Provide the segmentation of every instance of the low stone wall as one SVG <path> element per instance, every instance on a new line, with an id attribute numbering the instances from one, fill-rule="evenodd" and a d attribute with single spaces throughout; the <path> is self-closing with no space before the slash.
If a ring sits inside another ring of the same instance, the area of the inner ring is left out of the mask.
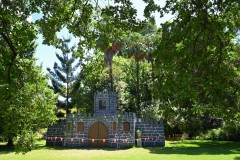
<path id="1" fill-rule="evenodd" d="M 46 140 L 46 145 L 49 146 L 62 146 L 64 144 L 65 136 L 66 124 L 66 120 L 60 120 L 58 121 L 54 124 L 48 127 L 48 128 L 47 132 L 45 136 Z"/>
<path id="2" fill-rule="evenodd" d="M 89 141 L 88 136 L 89 128 L 95 123 L 99 121 L 106 125 L 108 129 L 108 139 L 105 140 L 103 139 L 104 142 L 108 143 L 107 147 L 115 148 L 119 148 L 132 147 L 135 143 L 134 139 L 135 135 L 135 121 L 136 117 L 135 113 L 131 113 L 125 112 L 124 113 L 108 114 L 71 114 L 67 115 L 67 122 L 65 123 L 72 123 L 73 127 L 71 132 L 66 132 L 66 138 L 64 142 L 64 145 L 68 147 L 84 147 L 89 146 L 89 143 L 93 143 L 92 142 L 91 138 Z M 77 131 L 77 126 L 78 122 L 82 122 L 84 125 L 84 131 L 81 132 Z M 123 124 L 124 122 L 128 122 L 130 125 L 130 131 L 124 131 Z M 116 131 L 113 130 L 112 126 L 114 121 L 116 124 Z"/>
<path id="3" fill-rule="evenodd" d="M 139 139 L 135 140 L 135 131 L 140 130 L 142 134 L 141 137 L 141 143 L 143 147 L 165 146 L 164 131 L 164 127 L 162 122 L 159 123 L 137 118 L 136 117 L 135 113 L 131 113 L 123 112 L 125 113 L 107 114 L 71 114 L 67 115 L 67 120 L 61 120 L 57 121 L 54 125 L 48 127 L 46 135 L 46 145 L 51 146 L 56 146 L 79 147 L 88 147 L 93 140 L 89 138 L 88 132 L 90 127 L 95 123 L 99 121 L 103 123 L 108 129 L 108 139 L 100 139 L 106 143 L 107 143 L 107 147 L 116 148 L 123 148 L 130 147 L 134 146 Z M 127 121 L 130 125 L 130 131 L 124 131 L 123 123 Z M 78 131 L 77 126 L 78 122 L 82 122 L 84 125 L 83 131 Z M 113 122 L 117 123 L 116 124 L 116 130 L 113 130 Z M 68 123 L 72 124 L 71 130 L 68 130 Z"/>
<path id="4" fill-rule="evenodd" d="M 165 145 L 164 127 L 162 121 L 160 122 L 155 122 L 142 119 L 137 119 L 136 124 L 136 131 L 139 130 L 140 130 L 142 135 L 141 134 L 141 138 L 142 146 L 145 147 L 150 147 L 161 146 L 165 146 Z"/>

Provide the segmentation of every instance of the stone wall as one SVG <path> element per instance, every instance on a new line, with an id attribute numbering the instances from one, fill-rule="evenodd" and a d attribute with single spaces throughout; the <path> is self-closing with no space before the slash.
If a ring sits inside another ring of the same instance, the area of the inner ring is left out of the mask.
<path id="1" fill-rule="evenodd" d="M 132 147 L 135 143 L 135 131 L 139 129 L 142 133 L 141 141 L 137 140 L 138 144 L 142 144 L 142 146 L 147 146 L 151 147 L 158 146 L 165 146 L 164 133 L 164 128 L 162 123 L 157 123 L 151 122 L 141 119 L 137 119 L 135 113 L 128 112 L 120 113 L 117 112 L 117 96 L 115 92 L 105 90 L 101 92 L 95 92 L 94 97 L 94 114 L 88 113 L 90 114 L 67 114 L 66 120 L 58 121 L 53 125 L 48 127 L 48 130 L 46 134 L 46 145 L 54 146 L 61 145 L 69 147 L 85 147 L 95 144 L 99 145 L 99 141 L 102 141 L 102 145 L 113 148 L 119 148 Z M 100 130 L 95 128 L 100 128 L 103 133 L 107 138 L 101 138 L 97 139 L 89 138 L 89 130 L 92 129 L 90 137 L 103 137 L 103 136 L 99 136 Z M 97 136 L 93 135 L 97 132 Z M 95 139 L 97 141 L 94 143 Z"/>
<path id="2" fill-rule="evenodd" d="M 139 130 L 140 130 L 142 134 L 141 137 L 142 146 L 145 147 L 166 146 L 165 145 L 164 127 L 162 121 L 158 123 L 157 122 L 149 121 L 142 119 L 137 119 L 136 124 L 136 131 Z"/>
<path id="3" fill-rule="evenodd" d="M 111 140 L 109 143 L 109 147 L 114 148 L 122 148 L 133 147 L 135 143 L 135 128 L 136 114 L 131 112 L 126 112 L 118 114 L 117 115 L 117 128 L 116 132 L 110 132 L 109 137 Z M 124 124 L 123 123 L 125 122 L 129 122 L 130 124 L 130 131 L 128 132 L 124 131 L 124 127 L 123 129 Z"/>
<path id="4" fill-rule="evenodd" d="M 72 147 L 82 147 L 89 146 L 89 143 L 91 143 L 91 138 L 89 141 L 88 137 L 88 133 L 90 126 L 99 121 L 106 125 L 108 129 L 108 140 L 106 140 L 106 143 L 108 143 L 108 147 L 115 148 L 131 147 L 134 145 L 135 129 L 135 121 L 136 117 L 135 113 L 130 113 L 124 112 L 126 113 L 106 114 L 71 114 L 67 115 L 67 120 L 66 125 L 72 124 L 73 127 L 72 127 L 71 131 L 66 131 L 66 137 L 64 143 L 65 146 Z M 77 131 L 77 126 L 78 122 L 82 122 L 84 124 L 84 128 L 83 132 Z M 125 132 L 123 126 L 123 122 L 128 122 L 130 125 L 130 131 Z M 116 131 L 114 131 L 112 127 L 114 121 L 115 123 L 116 121 Z"/>
<path id="5" fill-rule="evenodd" d="M 58 121 L 54 124 L 48 127 L 48 128 L 47 132 L 45 136 L 46 140 L 46 145 L 51 146 L 62 146 L 64 143 L 65 134 L 66 124 L 66 120 L 60 120 Z"/>
<path id="6" fill-rule="evenodd" d="M 94 97 L 94 113 L 97 114 L 116 113 L 117 111 L 117 96 L 115 92 L 111 92 L 111 91 L 104 90 L 103 92 L 95 92 Z M 100 101 L 104 102 L 105 106 L 106 104 L 106 109 L 100 109 L 99 104 Z"/>
<path id="7" fill-rule="evenodd" d="M 56 146 L 79 147 L 88 147 L 92 140 L 88 138 L 88 133 L 90 126 L 99 121 L 103 123 L 107 126 L 108 130 L 108 140 L 105 142 L 108 143 L 108 147 L 115 148 L 121 148 L 132 147 L 136 143 L 135 138 L 135 131 L 140 130 L 142 134 L 141 139 L 141 143 L 143 147 L 165 146 L 164 131 L 164 127 L 162 122 L 158 123 L 137 118 L 136 117 L 135 113 L 131 113 L 123 112 L 125 113 L 113 114 L 114 115 L 106 114 L 99 115 L 97 114 L 71 114 L 67 115 L 67 120 L 61 120 L 57 121 L 54 125 L 48 127 L 48 130 L 46 134 L 46 145 L 51 146 Z M 81 132 L 77 131 L 77 125 L 78 121 L 84 123 L 84 131 Z M 130 131 L 124 132 L 123 123 L 128 121 L 130 125 Z M 114 122 L 116 122 L 116 131 L 113 131 L 112 124 Z M 72 124 L 72 127 L 70 131 L 68 131 L 68 123 Z"/>

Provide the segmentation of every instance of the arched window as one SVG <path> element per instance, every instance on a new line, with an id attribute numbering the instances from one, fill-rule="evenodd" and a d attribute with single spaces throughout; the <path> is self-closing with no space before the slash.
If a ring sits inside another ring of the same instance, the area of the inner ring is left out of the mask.
<path id="1" fill-rule="evenodd" d="M 106 109 L 106 100 L 99 100 L 99 109 L 101 110 L 102 109 Z"/>
<path id="2" fill-rule="evenodd" d="M 84 130 L 84 123 L 82 122 L 78 122 L 77 129 L 78 132 L 83 132 Z"/>
<path id="3" fill-rule="evenodd" d="M 130 123 L 128 122 L 124 122 L 123 125 L 123 130 L 126 131 L 130 131 Z"/>
<path id="4" fill-rule="evenodd" d="M 70 122 L 68 122 L 67 125 L 67 132 L 71 132 L 72 130 L 73 124 Z"/>
<path id="5" fill-rule="evenodd" d="M 114 131 L 115 133 L 116 129 L 116 122 L 113 122 L 112 125 L 112 131 Z"/>

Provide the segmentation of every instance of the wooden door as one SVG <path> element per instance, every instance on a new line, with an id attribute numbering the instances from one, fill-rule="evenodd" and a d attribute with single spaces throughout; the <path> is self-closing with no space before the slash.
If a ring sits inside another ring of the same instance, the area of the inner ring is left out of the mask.
<path id="1" fill-rule="evenodd" d="M 108 129 L 106 125 L 101 122 L 97 121 L 99 122 L 94 123 L 89 129 L 88 138 L 89 136 L 89 146 L 94 147 L 107 147 L 108 145 Z"/>

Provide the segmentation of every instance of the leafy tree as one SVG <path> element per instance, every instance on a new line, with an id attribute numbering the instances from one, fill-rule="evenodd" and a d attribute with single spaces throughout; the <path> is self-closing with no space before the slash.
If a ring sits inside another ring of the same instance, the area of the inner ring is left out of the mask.
<path id="1" fill-rule="evenodd" d="M 147 101 L 147 99 L 152 99 L 151 90 L 150 92 L 150 89 L 148 94 L 144 95 L 145 99 L 141 98 L 141 92 L 145 92 L 142 89 L 140 92 L 140 62 L 145 62 L 146 58 L 147 59 L 149 63 L 150 61 L 152 66 L 151 77 L 152 81 L 150 83 L 153 87 L 154 76 L 153 78 L 154 73 L 153 66 L 154 59 L 153 59 L 152 55 L 155 49 L 153 45 L 155 40 L 157 40 L 155 32 L 156 32 L 156 26 L 153 25 L 155 24 L 147 23 L 143 29 L 140 33 L 134 32 L 132 32 L 126 40 L 127 44 L 124 50 L 125 56 L 130 57 L 134 57 L 136 64 L 136 106 L 137 112 L 141 112 L 141 105 L 143 101 Z M 146 90 L 145 91 L 149 89 L 147 82 L 149 82 L 150 81 L 145 81 L 145 87 L 141 88 Z M 145 76 L 144 72 L 141 76 Z M 141 78 L 146 80 L 144 77 Z"/>
<path id="2" fill-rule="evenodd" d="M 104 61 L 105 63 L 108 67 L 110 87 L 110 91 L 111 89 L 113 92 L 114 87 L 113 72 L 113 58 L 116 54 L 120 54 L 121 50 L 124 46 L 125 43 L 124 40 L 126 36 L 126 30 L 130 30 L 118 24 L 117 25 L 113 18 L 108 16 L 108 14 L 114 14 L 113 11 L 117 7 L 108 7 L 110 8 L 102 9 L 101 12 L 101 18 L 99 18 L 95 24 L 96 32 L 95 30 L 96 37 L 98 37 L 96 41 L 96 48 L 103 52 L 104 54 Z M 129 1 L 125 2 L 129 5 L 131 5 L 131 4 Z"/>
<path id="3" fill-rule="evenodd" d="M 134 108 L 135 104 L 134 101 L 130 102 L 132 96 L 132 100 L 135 96 L 136 95 L 130 95 L 130 93 L 128 89 L 130 85 L 131 84 L 127 83 L 127 78 L 129 78 L 133 76 L 133 75 L 130 74 L 130 70 L 135 68 L 131 67 L 131 60 L 125 58 L 121 56 L 115 56 L 113 60 L 113 70 L 114 88 L 117 93 L 118 107 L 119 112 L 120 111 L 134 111 L 135 107 Z"/>
<path id="4" fill-rule="evenodd" d="M 26 20 L 32 12 L 38 12 L 38 7 L 31 2 L 21 1 L 16 1 L 12 2 L 6 1 L 1 1 L 0 8 L 0 58 L 1 56 L 0 64 L 0 73 L 1 77 L 0 82 L 0 116 L 1 136 L 8 140 L 8 146 L 12 148 L 14 139 L 16 142 L 16 149 L 23 152 L 29 151 L 33 146 L 32 134 L 40 128 L 45 127 L 54 122 L 55 118 L 53 110 L 55 109 L 55 98 L 51 90 L 47 89 L 46 77 L 42 75 L 41 69 L 40 67 L 36 67 L 34 55 L 35 48 L 34 41 L 36 38 L 36 32 L 34 24 L 30 23 Z"/>
<path id="5" fill-rule="evenodd" d="M 79 83 L 78 75 L 74 74 L 79 67 L 80 63 L 78 59 L 72 54 L 73 50 L 74 52 L 75 46 L 69 48 L 68 43 L 69 45 L 70 39 L 64 39 L 60 48 L 63 55 L 59 55 L 57 52 L 56 55 L 57 58 L 60 62 L 60 66 L 56 61 L 54 64 L 53 71 L 49 68 L 47 68 L 47 69 L 51 75 L 51 83 L 52 81 L 51 87 L 54 91 L 55 93 L 59 94 L 60 98 L 64 98 L 64 100 L 58 99 L 58 107 L 59 109 L 63 108 L 66 110 L 66 114 L 71 113 L 71 109 L 74 105 L 74 101 L 71 100 L 78 89 L 79 85 L 80 81 Z"/>
<path id="6" fill-rule="evenodd" d="M 131 0 L 116 0 L 114 5 L 100 6 L 98 1 L 78 0 L 68 2 L 63 2 L 55 3 L 57 2 L 47 1 L 41 8 L 44 16 L 36 22 L 40 28 L 40 31 L 43 35 L 45 44 L 50 44 L 55 45 L 57 48 L 61 42 L 56 36 L 56 32 L 60 30 L 65 26 L 71 34 L 80 38 L 78 46 L 79 53 L 85 53 L 84 49 L 89 48 L 93 48 L 96 46 L 101 49 L 101 51 L 105 53 L 105 62 L 109 68 L 109 72 L 110 90 L 113 90 L 112 63 L 112 59 L 114 54 L 118 53 L 121 46 L 119 43 L 119 36 L 120 38 L 124 30 L 128 30 L 130 25 L 132 30 L 140 27 L 136 18 L 137 11 L 133 8 Z M 48 27 L 53 25 L 55 27 Z"/>
<path id="7" fill-rule="evenodd" d="M 221 118 L 228 120 L 239 111 L 239 102 L 238 98 L 239 88 L 239 81 L 238 70 L 234 65 L 237 55 L 233 50 L 234 46 L 233 39 L 237 36 L 239 27 L 239 2 L 235 1 L 197 1 L 199 0 L 179 1 L 171 0 L 166 2 L 165 6 L 161 8 L 153 4 L 149 3 L 146 12 L 157 9 L 163 15 L 169 13 L 176 15 L 173 20 L 162 24 L 161 41 L 159 41 L 157 50 L 154 55 L 156 59 L 157 75 L 159 85 L 155 87 L 159 90 L 155 92 L 162 104 L 163 118 L 174 125 L 181 125 L 185 131 L 193 135 L 202 125 L 204 117 L 217 118 Z"/>
<path id="8" fill-rule="evenodd" d="M 26 52 L 20 54 L 15 57 L 14 62 L 10 68 L 9 63 L 11 61 L 11 57 L 12 51 L 8 47 L 7 43 L 1 39 L 1 47 L 0 56 L 2 59 L 0 62 L 1 69 L 0 70 L 2 77 L 0 81 L 0 94 L 1 92 L 0 101 L 1 99 L 0 108 L 0 123 L 2 130 L 0 134 L 3 138 L 8 140 L 8 146 L 13 148 L 13 141 L 17 142 L 16 143 L 16 147 L 17 151 L 26 152 L 32 149 L 34 142 L 33 134 L 41 128 L 47 127 L 47 126 L 55 121 L 54 111 L 55 105 L 56 100 L 52 92 L 47 86 L 46 76 L 42 76 L 41 67 L 36 67 L 34 55 L 34 43 L 30 44 L 23 44 L 29 49 L 24 51 Z"/>
<path id="9" fill-rule="evenodd" d="M 85 48 L 94 48 L 96 45 L 96 41 L 99 36 L 99 32 L 98 31 L 102 29 L 106 31 L 104 43 L 105 45 L 109 38 L 110 39 L 115 38 L 109 34 L 115 35 L 120 32 L 113 33 L 113 30 L 118 31 L 115 29 L 122 30 L 128 30 L 130 26 L 131 30 L 137 30 L 141 27 L 141 23 L 137 20 L 136 15 L 137 11 L 130 0 L 115 0 L 114 3 L 106 5 L 100 5 L 99 2 L 101 1 L 83 0 L 76 0 L 66 2 L 68 1 L 59 2 L 47 1 L 40 6 L 43 16 L 35 23 L 37 23 L 44 38 L 44 44 L 49 44 L 57 46 L 61 43 L 60 39 L 55 34 L 63 28 L 63 26 L 67 28 L 69 32 L 75 36 L 80 38 L 78 45 L 79 53 L 83 53 Z M 105 25 L 106 19 L 110 20 L 105 30 L 100 27 Z"/>
<path id="10" fill-rule="evenodd" d="M 113 67 L 115 71 L 114 75 L 114 79 L 116 84 L 115 86 L 118 96 L 118 101 L 119 109 L 122 110 L 126 111 L 135 112 L 137 111 L 136 102 L 136 94 L 137 78 L 136 74 L 137 70 L 136 66 L 136 62 L 135 58 L 125 58 L 121 56 L 117 57 L 114 57 L 114 65 Z M 148 106 L 151 102 L 151 95 L 150 93 L 152 88 L 151 87 L 151 65 L 144 60 L 142 60 L 138 70 L 139 74 L 139 88 L 141 92 L 139 92 L 140 103 L 140 107 L 141 109 L 139 113 L 137 113 L 142 115 L 141 112 L 144 108 L 148 107 Z"/>

